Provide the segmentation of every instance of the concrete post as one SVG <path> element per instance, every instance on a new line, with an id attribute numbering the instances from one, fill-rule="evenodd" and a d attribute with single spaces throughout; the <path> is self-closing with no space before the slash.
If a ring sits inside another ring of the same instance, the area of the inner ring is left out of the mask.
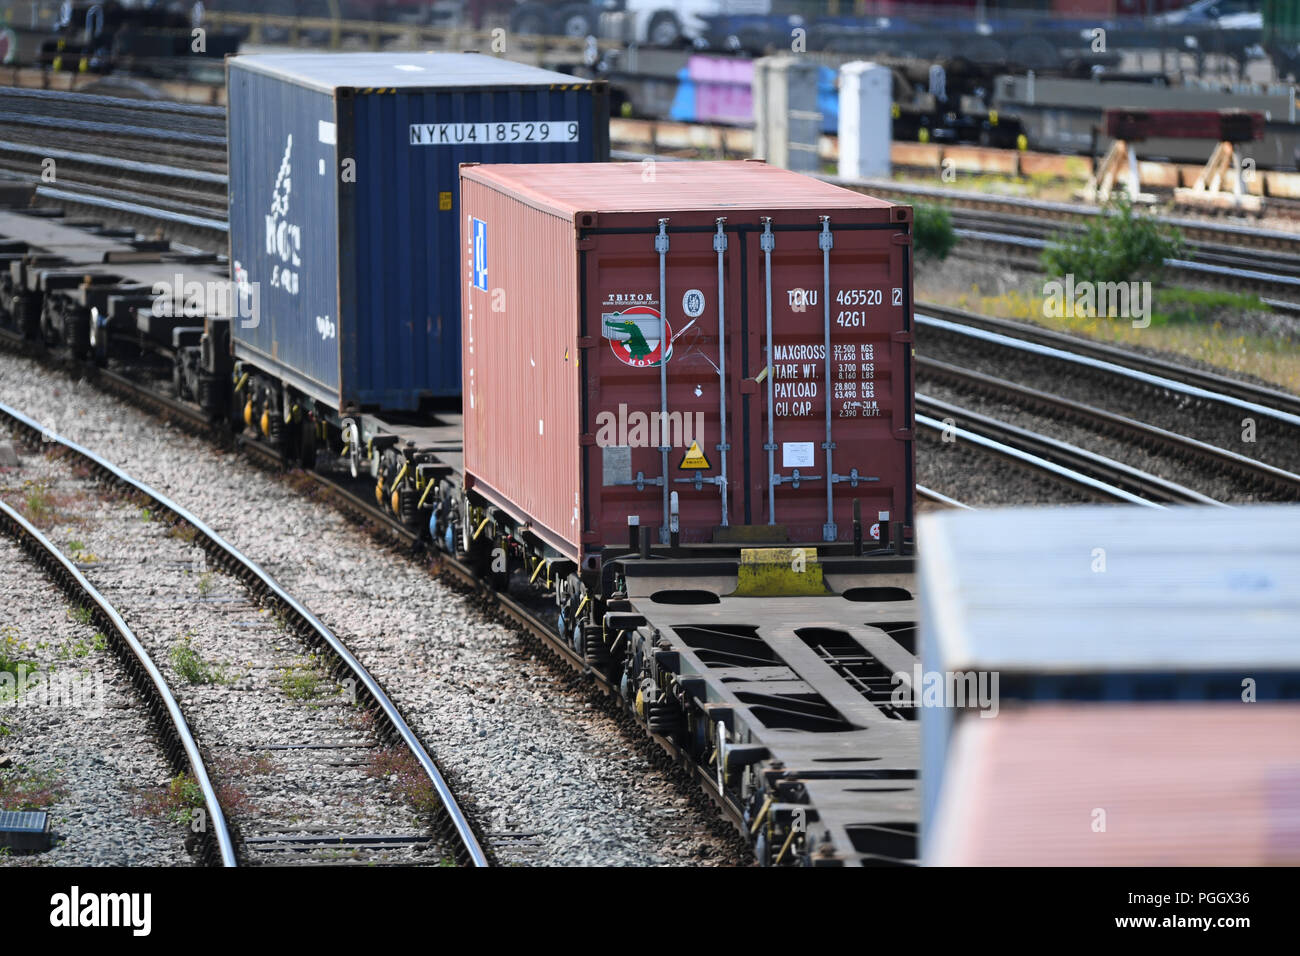
<path id="1" fill-rule="evenodd" d="M 818 64 L 799 57 L 784 55 L 758 59 L 754 62 L 753 93 L 755 127 L 754 134 L 754 156 L 775 166 L 803 172 L 815 172 L 819 170 L 818 145 L 820 140 L 822 116 L 817 107 Z"/>
<path id="2" fill-rule="evenodd" d="M 846 178 L 887 178 L 891 173 L 892 111 L 892 73 L 888 68 L 871 62 L 857 61 L 842 65 L 840 73 L 838 133 L 839 155 L 839 176 Z"/>

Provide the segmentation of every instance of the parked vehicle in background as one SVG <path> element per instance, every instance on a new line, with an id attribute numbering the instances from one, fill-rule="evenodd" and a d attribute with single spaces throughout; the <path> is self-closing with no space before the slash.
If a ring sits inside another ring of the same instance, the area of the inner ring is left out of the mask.
<path id="1" fill-rule="evenodd" d="M 1261 0 L 1197 0 L 1184 8 L 1162 14 L 1153 19 L 1159 25 L 1216 25 L 1224 29 L 1261 29 L 1264 17 L 1261 12 Z"/>
<path id="2" fill-rule="evenodd" d="M 667 48 L 685 45 L 704 45 L 709 17 L 736 15 L 767 15 L 771 9 L 771 0 L 607 0 L 599 4 L 564 2 L 560 0 L 530 0 L 519 5 L 511 14 L 511 30 L 523 34 L 545 34 L 574 37 L 598 35 L 631 43 Z"/>

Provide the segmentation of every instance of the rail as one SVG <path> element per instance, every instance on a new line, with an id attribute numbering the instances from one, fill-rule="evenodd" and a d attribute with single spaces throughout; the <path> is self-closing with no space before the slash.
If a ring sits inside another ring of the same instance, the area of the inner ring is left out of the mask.
<path id="1" fill-rule="evenodd" d="M 56 445 L 82 460 L 93 473 L 149 499 L 157 508 L 193 528 L 201 545 L 251 589 L 279 606 L 290 627 L 318 646 L 326 647 L 336 662 L 335 673 L 354 677 L 358 701 L 367 701 L 389 739 L 401 741 L 416 758 L 441 800 L 445 827 L 455 839 L 458 863 L 484 867 L 490 863 L 473 829 L 437 765 L 382 687 L 331 630 L 259 566 L 189 511 L 90 450 L 47 429 L 19 411 L 0 402 L 0 417 L 30 440 Z"/>
<path id="2" fill-rule="evenodd" d="M 114 647 L 133 673 L 134 684 L 150 701 L 149 712 L 157 723 L 165 742 L 167 755 L 176 770 L 187 770 L 201 791 L 206 813 L 204 831 L 204 857 L 215 857 L 223 867 L 237 867 L 234 845 L 225 816 L 198 747 L 177 701 L 161 672 L 138 639 L 116 610 L 63 553 L 60 549 L 14 509 L 0 500 L 0 528 L 16 540 L 50 575 L 73 601 L 91 609 L 93 621 L 114 636 Z"/>

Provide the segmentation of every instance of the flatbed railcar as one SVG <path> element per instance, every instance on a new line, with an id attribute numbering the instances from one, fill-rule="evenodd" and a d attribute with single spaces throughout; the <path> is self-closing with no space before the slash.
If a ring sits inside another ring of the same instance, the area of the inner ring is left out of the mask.
<path id="1" fill-rule="evenodd" d="M 6 198 L 28 208 L 0 211 L 0 326 L 7 326 L 14 334 L 73 360 L 105 366 L 113 359 L 130 362 L 137 372 L 166 381 L 177 398 L 193 401 L 214 417 L 224 412 L 230 380 L 229 327 L 241 315 L 223 258 L 160 240 L 138 238 L 132 230 L 107 228 L 94 221 L 67 220 L 56 207 L 27 207 L 35 196 L 30 187 L 10 186 Z"/>

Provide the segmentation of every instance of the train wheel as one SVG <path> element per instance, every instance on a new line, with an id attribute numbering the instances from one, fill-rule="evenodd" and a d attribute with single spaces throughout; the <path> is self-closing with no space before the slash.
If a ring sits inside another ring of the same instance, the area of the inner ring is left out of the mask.
<path id="1" fill-rule="evenodd" d="M 91 347 L 90 334 L 90 317 L 83 309 L 75 309 L 65 313 L 64 330 L 69 351 L 73 360 L 80 360 L 86 358 L 90 352 Z"/>
<path id="2" fill-rule="evenodd" d="M 298 425 L 298 439 L 297 446 L 299 466 L 305 470 L 313 470 L 316 464 L 317 450 L 315 423 L 312 419 L 307 418 Z"/>
<path id="3" fill-rule="evenodd" d="M 40 329 L 40 322 L 41 306 L 38 298 L 28 293 L 19 293 L 13 299 L 13 321 L 18 332 L 26 339 L 33 339 L 38 336 Z"/>

